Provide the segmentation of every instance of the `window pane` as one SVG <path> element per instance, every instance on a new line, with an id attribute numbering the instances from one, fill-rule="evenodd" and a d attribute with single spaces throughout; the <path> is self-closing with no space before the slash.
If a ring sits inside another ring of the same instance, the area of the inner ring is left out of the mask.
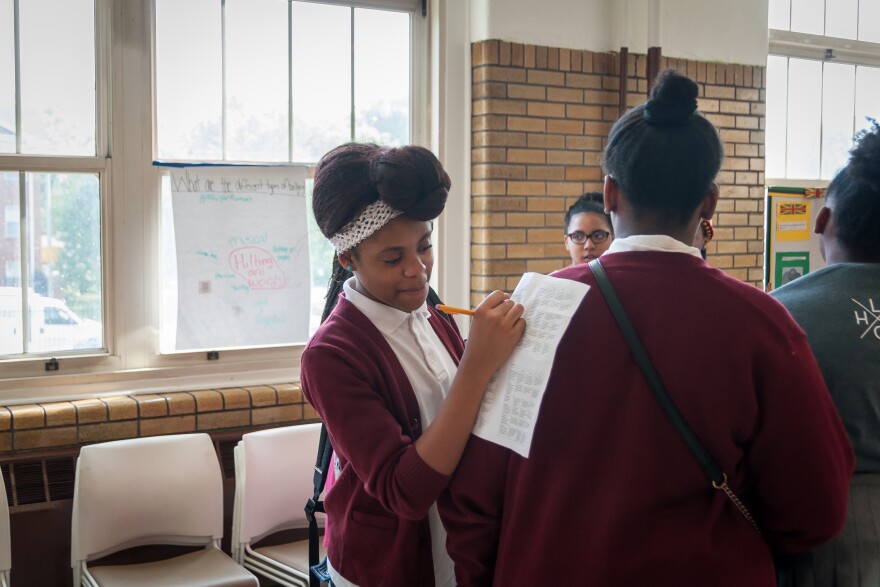
<path id="1" fill-rule="evenodd" d="M 822 64 L 818 62 L 798 59 L 789 59 L 787 153 L 786 177 L 804 179 L 815 179 L 819 178 L 821 103 L 822 86 L 821 82 Z"/>
<path id="2" fill-rule="evenodd" d="M 20 218 L 18 173 L 0 173 L 0 201 L 3 213 L 2 235 L 0 233 L 0 355 L 21 353 L 23 349 L 22 301 L 21 296 Z"/>
<path id="3" fill-rule="evenodd" d="M 860 0 L 859 17 L 859 32 L 858 36 L 859 40 L 874 42 L 880 42 L 880 2 L 877 0 Z"/>
<path id="4" fill-rule="evenodd" d="M 13 0 L 0 0 L 0 153 L 15 153 L 15 104 L 14 39 Z"/>
<path id="5" fill-rule="evenodd" d="M 28 261 L 30 336 L 26 346 L 27 352 L 42 352 L 84 349 L 99 349 L 103 347 L 100 200 L 98 177 L 92 174 L 41 173 L 26 175 Z"/>
<path id="6" fill-rule="evenodd" d="M 824 0 L 791 0 L 791 31 L 822 35 L 824 30 Z"/>
<path id="7" fill-rule="evenodd" d="M 769 28 L 775 29 L 786 30 L 790 30 L 790 4 L 791 0 L 770 0 L 769 5 Z"/>
<path id="8" fill-rule="evenodd" d="M 287 161 L 289 157 L 288 92 L 288 66 L 287 3 L 274 0 L 226 0 L 227 146 L 226 159 L 234 161 Z"/>
<path id="9" fill-rule="evenodd" d="M 355 9 L 355 83 L 356 141 L 370 141 L 388 145 L 401 145 L 409 142 L 410 53 L 409 49 L 410 29 L 410 15 L 406 13 L 364 9 Z"/>
<path id="10" fill-rule="evenodd" d="M 787 74 L 788 58 L 775 56 L 769 56 L 766 75 L 767 82 L 766 103 L 766 177 L 785 177 L 787 112 L 788 89 Z"/>
<path id="11" fill-rule="evenodd" d="M 823 77 L 822 138 L 822 156 L 821 179 L 831 179 L 839 168 L 845 165 L 848 159 L 848 151 L 852 144 L 855 85 L 855 67 L 851 65 L 825 63 Z"/>
<path id="12" fill-rule="evenodd" d="M 156 0 L 156 76 L 158 155 L 160 159 L 195 159 L 220 160 L 222 156 L 222 58 L 220 2 L 216 0 Z"/>
<path id="13" fill-rule="evenodd" d="M 305 2 L 292 2 L 292 41 L 293 45 L 292 84 L 294 162 L 316 162 L 328 150 L 351 139 L 351 8 Z"/>
<path id="14" fill-rule="evenodd" d="M 857 34 L 859 11 L 858 0 L 834 0 L 826 2 L 825 29 L 825 35 L 849 39 L 855 39 Z"/>
<path id="15" fill-rule="evenodd" d="M 31 0 L 20 3 L 21 119 L 23 153 L 58 155 L 96 155 L 96 109 L 95 14 L 94 0 Z"/>
<path id="16" fill-rule="evenodd" d="M 857 68 L 856 80 L 855 125 L 856 130 L 867 129 L 870 125 L 865 117 L 869 117 L 880 121 L 880 68 L 861 66 Z"/>

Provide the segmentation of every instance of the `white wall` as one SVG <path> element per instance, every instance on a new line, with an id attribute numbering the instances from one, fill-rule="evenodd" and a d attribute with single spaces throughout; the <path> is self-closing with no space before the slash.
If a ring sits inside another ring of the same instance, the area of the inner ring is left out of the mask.
<path id="1" fill-rule="evenodd" d="M 750 65 L 766 65 L 768 35 L 767 24 L 768 0 L 531 0 L 473 0 L 471 4 L 471 41 L 495 39 L 546 46 L 597 51 L 615 51 L 626 45 L 631 52 L 646 53 L 649 46 L 660 46 L 664 56 Z"/>

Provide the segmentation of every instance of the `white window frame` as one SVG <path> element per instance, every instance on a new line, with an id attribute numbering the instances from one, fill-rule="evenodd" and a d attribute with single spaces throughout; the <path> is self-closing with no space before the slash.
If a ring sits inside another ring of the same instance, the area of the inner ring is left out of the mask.
<path id="1" fill-rule="evenodd" d="M 100 173 L 102 205 L 105 352 L 82 355 L 55 354 L 61 369 L 47 375 L 44 357 L 0 361 L 0 401 L 5 405 L 125 393 L 189 390 L 234 385 L 255 385 L 299 380 L 299 358 L 305 343 L 250 349 L 220 350 L 220 360 L 209 361 L 204 352 L 159 353 L 161 228 L 160 169 L 153 165 L 157 151 L 155 129 L 155 13 L 153 0 L 96 0 L 96 58 L 99 68 L 97 152 L 106 156 L 65 158 L 63 167 L 57 157 L 0 156 L 0 171 L 76 171 Z M 412 9 L 410 128 L 411 142 L 430 146 L 428 21 L 422 17 L 420 0 L 333 0 L 332 4 L 367 8 Z"/>

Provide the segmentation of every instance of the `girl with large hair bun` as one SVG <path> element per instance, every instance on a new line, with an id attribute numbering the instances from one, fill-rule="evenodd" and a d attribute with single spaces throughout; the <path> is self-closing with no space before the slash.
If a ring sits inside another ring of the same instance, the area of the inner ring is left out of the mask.
<path id="1" fill-rule="evenodd" d="M 843 526 L 853 459 L 850 445 L 804 335 L 782 306 L 768 295 L 709 266 L 692 245 L 698 223 L 712 218 L 720 193 L 714 182 L 724 153 L 718 132 L 697 110 L 698 85 L 677 72 L 667 71 L 659 77 L 648 102 L 627 112 L 611 129 L 604 154 L 604 206 L 612 218 L 616 238 L 598 260 L 557 271 L 554 275 L 591 286 L 559 343 L 527 459 L 476 437 L 470 442 L 441 506 L 459 587 L 553 584 L 562 585 L 768 587 L 776 585 L 773 555 L 808 550 L 833 537 Z M 760 527 L 758 532 L 731 498 L 714 487 L 652 391 L 611 312 L 593 271 L 605 272 L 678 413 L 719 466 L 711 471 L 717 487 L 731 489 Z"/>
<path id="2" fill-rule="evenodd" d="M 849 433 L 856 454 L 856 467 L 850 488 L 851 507 L 845 528 L 839 537 L 816 551 L 795 558 L 792 562 L 792 587 L 830 584 L 839 587 L 880 586 L 880 509 L 871 505 L 880 503 L 880 368 L 880 206 L 880 125 L 871 120 L 870 128 L 858 135 L 847 165 L 837 173 L 828 188 L 824 207 L 818 212 L 814 231 L 820 235 L 820 250 L 828 266 L 797 279 L 771 293 L 789 310 L 806 333 L 833 400 Z"/>
<path id="3" fill-rule="evenodd" d="M 323 323 L 301 356 L 302 391 L 324 421 L 336 455 L 336 479 L 324 501 L 331 528 L 327 542 L 330 575 L 335 586 L 453 586 L 455 581 L 436 504 L 463 452 L 489 379 L 512 351 L 524 331 L 523 308 L 500 291 L 493 292 L 476 308 L 466 349 L 455 325 L 426 304 L 433 261 L 431 221 L 443 211 L 451 181 L 436 157 L 429 150 L 415 146 L 393 148 L 351 143 L 328 152 L 316 166 L 312 208 L 320 230 L 335 246 L 334 270 Z"/>

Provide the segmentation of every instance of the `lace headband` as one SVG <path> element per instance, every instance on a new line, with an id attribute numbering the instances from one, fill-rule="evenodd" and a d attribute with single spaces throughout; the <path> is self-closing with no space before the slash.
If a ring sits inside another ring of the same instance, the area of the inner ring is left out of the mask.
<path id="1" fill-rule="evenodd" d="M 365 208 L 360 215 L 329 239 L 335 248 L 337 253 L 343 253 L 351 249 L 377 231 L 390 221 L 404 212 L 394 209 L 381 199 L 380 199 Z"/>

